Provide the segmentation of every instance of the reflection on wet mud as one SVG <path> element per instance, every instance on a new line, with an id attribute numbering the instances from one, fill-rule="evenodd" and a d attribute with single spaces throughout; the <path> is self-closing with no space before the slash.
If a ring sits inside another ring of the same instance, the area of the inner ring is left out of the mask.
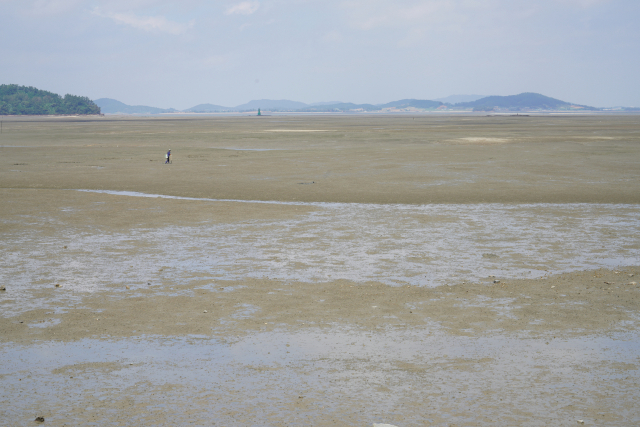
<path id="1" fill-rule="evenodd" d="M 640 385 L 640 374 L 635 365 L 640 348 L 633 336 L 583 339 L 524 339 L 501 337 L 451 337 L 434 330 L 412 330 L 368 333 L 345 330 L 326 333 L 318 331 L 261 333 L 240 339 L 215 340 L 191 336 L 176 339 L 150 336 L 135 340 L 83 340 L 73 343 L 42 342 L 28 347 L 6 344 L 0 347 L 0 373 L 4 394 L 14 396 L 29 395 L 29 400 L 15 399 L 1 410 L 8 419 L 18 420 L 37 407 L 49 421 L 58 424 L 84 420 L 90 415 L 97 423 L 110 421 L 122 402 L 124 390 L 131 401 L 144 401 L 147 409 L 139 413 L 129 411 L 141 421 L 182 422 L 184 406 L 197 405 L 200 412 L 192 415 L 195 422 L 214 420 L 222 425 L 238 424 L 249 425 L 300 424 L 305 419 L 329 419 L 333 412 L 342 412 L 346 405 L 358 409 L 349 416 L 349 424 L 368 425 L 377 422 L 399 422 L 403 425 L 419 425 L 430 422 L 463 423 L 484 413 L 500 424 L 529 422 L 532 415 L 555 425 L 575 424 L 575 419 L 587 419 L 592 425 L 598 418 L 609 421 L 608 425 L 621 425 L 619 420 L 640 420 L 636 411 L 623 399 Z M 576 403 L 599 396 L 590 413 L 576 407 Z M 59 390 L 73 390 L 75 398 L 71 400 Z M 539 399 L 545 395 L 554 395 L 556 399 Z"/>

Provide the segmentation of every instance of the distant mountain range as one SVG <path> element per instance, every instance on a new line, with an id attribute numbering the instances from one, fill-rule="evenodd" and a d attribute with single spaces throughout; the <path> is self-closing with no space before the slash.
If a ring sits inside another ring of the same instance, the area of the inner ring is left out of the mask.
<path id="1" fill-rule="evenodd" d="M 447 97 L 434 99 L 434 100 L 439 102 L 453 104 L 465 102 L 470 102 L 486 97 L 483 95 L 452 95 Z"/>
<path id="2" fill-rule="evenodd" d="M 457 107 L 466 108 L 470 108 L 476 111 L 490 111 L 502 109 L 519 111 L 524 110 L 569 110 L 573 109 L 592 110 L 596 110 L 596 108 L 582 105 L 573 104 L 536 93 L 521 93 L 523 94 L 508 96 L 491 96 L 482 98 L 469 102 L 463 102 L 455 104 Z"/>
<path id="3" fill-rule="evenodd" d="M 404 99 L 383 104 L 358 104 L 343 102 L 321 102 L 310 104 L 288 100 L 271 100 L 267 99 L 253 100 L 247 103 L 233 107 L 228 107 L 212 104 L 200 104 L 185 110 L 179 111 L 171 108 L 167 109 L 145 106 L 130 106 L 114 99 L 102 98 L 94 101 L 100 108 L 102 113 L 111 114 L 145 114 L 180 113 L 248 112 L 257 110 L 279 112 L 392 112 L 449 110 L 450 111 L 538 111 L 561 110 L 597 110 L 596 108 L 583 105 L 574 104 L 535 93 L 522 93 L 517 95 L 505 96 L 455 95 L 435 100 Z"/>
<path id="4" fill-rule="evenodd" d="M 99 106 L 102 113 L 110 114 L 114 113 L 135 114 L 155 114 L 177 112 L 179 111 L 171 108 L 165 109 L 147 106 L 130 106 L 114 99 L 102 98 L 94 101 L 95 104 Z"/>
<path id="5" fill-rule="evenodd" d="M 211 104 L 200 104 L 183 111 L 188 112 L 192 112 L 196 113 L 205 112 L 218 112 L 229 111 L 229 108 L 223 106 Z"/>

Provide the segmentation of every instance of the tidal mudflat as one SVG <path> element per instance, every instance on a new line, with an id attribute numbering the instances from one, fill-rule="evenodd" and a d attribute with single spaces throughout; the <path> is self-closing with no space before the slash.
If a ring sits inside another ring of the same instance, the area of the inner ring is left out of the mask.
<path id="1" fill-rule="evenodd" d="M 0 292 L 0 418 L 10 425 L 31 425 L 38 415 L 49 425 L 288 425 L 577 425 L 633 425 L 640 422 L 639 397 L 640 219 L 640 117 L 594 115 L 525 117 L 443 116 L 317 116 L 206 118 L 5 119 L 0 139 L 0 283 L 6 290 Z M 163 154 L 171 148 L 174 162 L 165 166 Z"/>

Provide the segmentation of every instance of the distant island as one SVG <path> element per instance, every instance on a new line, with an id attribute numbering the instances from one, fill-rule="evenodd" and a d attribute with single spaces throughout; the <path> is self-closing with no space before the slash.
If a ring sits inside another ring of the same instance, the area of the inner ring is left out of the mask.
<path id="1" fill-rule="evenodd" d="M 474 101 L 485 97 L 485 95 L 452 95 L 447 97 L 434 99 L 436 101 L 442 102 L 446 104 L 453 104 Z"/>
<path id="2" fill-rule="evenodd" d="M 582 105 L 573 104 L 536 93 L 521 93 L 523 94 L 508 96 L 492 96 L 486 97 L 470 102 L 463 102 L 455 104 L 458 108 L 469 108 L 475 111 L 493 111 L 500 110 L 517 111 L 572 110 L 596 110 L 596 108 Z"/>
<path id="3" fill-rule="evenodd" d="M 156 114 L 177 112 L 179 111 L 172 108 L 166 109 L 141 105 L 131 106 L 123 103 L 114 99 L 106 98 L 101 98 L 94 101 L 96 105 L 100 107 L 101 111 L 108 114 L 120 113 L 127 114 Z"/>
<path id="4" fill-rule="evenodd" d="M 409 112 L 450 111 L 501 112 L 569 111 L 594 111 L 599 109 L 593 107 L 571 103 L 535 93 L 523 93 L 516 95 L 502 96 L 455 95 L 437 100 L 404 99 L 383 104 L 357 104 L 345 102 L 322 102 L 311 104 L 287 100 L 272 100 L 266 99 L 256 100 L 234 107 L 229 107 L 213 104 L 200 104 L 185 110 L 165 109 L 146 106 L 130 106 L 116 100 L 105 98 L 95 100 L 96 104 L 100 107 L 103 113 L 114 114 L 205 113 L 244 112 L 255 112 L 259 108 L 264 112 L 328 112 L 346 113 L 351 112 L 373 112 L 386 113 Z M 458 101 L 454 103 L 442 101 Z"/>
<path id="5" fill-rule="evenodd" d="M 57 94 L 32 87 L 22 86 L 15 84 L 4 84 L 0 86 L 0 115 L 91 115 L 100 114 L 100 107 L 87 97 L 77 96 L 68 94 L 63 97 Z"/>
<path id="6" fill-rule="evenodd" d="M 515 95 L 505 96 L 454 95 L 434 100 L 404 99 L 383 104 L 359 104 L 337 101 L 308 104 L 296 101 L 263 99 L 255 100 L 233 107 L 229 107 L 208 103 L 200 104 L 185 110 L 138 105 L 132 106 L 111 98 L 101 98 L 93 101 L 87 97 L 66 94 L 63 98 L 57 94 L 32 87 L 22 86 L 15 84 L 2 84 L 0 88 L 0 115 L 79 115 L 108 114 L 137 114 L 198 113 L 255 112 L 259 109 L 264 112 L 333 113 L 347 113 L 370 112 L 374 113 L 439 112 L 531 112 L 558 111 L 640 111 L 640 109 L 632 107 L 616 107 L 603 109 L 567 102 L 536 93 L 527 92 Z"/>

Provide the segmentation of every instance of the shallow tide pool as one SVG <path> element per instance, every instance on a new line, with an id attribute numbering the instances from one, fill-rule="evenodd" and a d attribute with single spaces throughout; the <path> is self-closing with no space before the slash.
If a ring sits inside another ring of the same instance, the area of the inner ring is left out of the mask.
<path id="1" fill-rule="evenodd" d="M 618 425 L 640 422 L 640 415 L 627 399 L 640 386 L 640 377 L 637 369 L 638 341 L 632 336 L 548 340 L 501 337 L 453 337 L 433 330 L 357 332 L 346 329 L 329 333 L 317 331 L 260 333 L 248 337 L 219 340 L 193 336 L 170 338 L 150 336 L 126 340 L 86 339 L 73 343 L 44 342 L 26 347 L 9 345 L 0 346 L 3 406 L 0 415 L 18 425 L 27 425 L 29 413 L 42 415 L 55 425 L 93 420 L 95 425 L 118 424 L 119 417 L 147 425 L 155 423 L 213 425 L 317 425 L 314 420 L 330 420 L 333 413 L 340 417 L 336 425 L 368 425 L 393 421 L 399 425 L 444 425 L 473 422 L 486 426 L 491 419 L 502 425 L 574 425 L 579 418 L 591 425 Z M 586 412 L 585 401 L 600 398 L 598 407 L 608 406 L 607 412 Z"/>
<path id="2" fill-rule="evenodd" d="M 377 281 L 391 285 L 433 286 L 485 279 L 490 276 L 517 278 L 533 278 L 551 274 L 604 267 L 609 268 L 640 264 L 640 207 L 633 205 L 581 204 L 380 205 L 362 204 L 236 201 L 185 198 L 202 209 L 211 204 L 259 203 L 313 206 L 313 210 L 290 219 L 274 220 L 247 220 L 234 222 L 133 229 L 126 233 L 80 233 L 70 224 L 55 224 L 59 231 L 53 236 L 26 232 L 6 235 L 1 242 L 0 280 L 22 290 L 59 282 L 74 290 L 91 291 L 113 283 L 137 286 L 158 280 L 158 269 L 164 266 L 163 279 L 183 283 L 191 278 L 216 280 L 256 278 L 310 282 L 344 279 L 356 282 Z M 124 192 L 102 191 L 107 194 L 125 197 L 176 198 L 169 196 Z M 44 216 L 27 220 L 42 224 L 54 221 Z"/>

